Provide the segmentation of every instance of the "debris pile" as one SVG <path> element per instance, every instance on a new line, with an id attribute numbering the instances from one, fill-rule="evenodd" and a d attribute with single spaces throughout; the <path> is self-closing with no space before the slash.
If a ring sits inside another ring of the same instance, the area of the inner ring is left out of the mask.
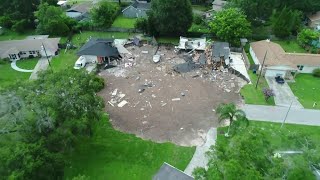
<path id="1" fill-rule="evenodd" d="M 109 104 L 113 107 L 115 107 L 115 104 L 117 104 L 117 107 L 121 107 L 125 106 L 128 102 L 128 101 L 122 99 L 127 95 L 122 93 L 123 92 L 118 92 L 118 89 L 115 89 L 111 94 L 111 99 L 112 100 L 108 101 L 108 105 Z"/>

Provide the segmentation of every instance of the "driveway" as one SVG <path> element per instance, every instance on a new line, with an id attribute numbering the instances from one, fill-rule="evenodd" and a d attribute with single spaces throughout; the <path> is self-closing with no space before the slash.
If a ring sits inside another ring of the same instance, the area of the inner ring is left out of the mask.
<path id="1" fill-rule="evenodd" d="M 41 57 L 43 58 L 40 58 L 33 71 L 30 77 L 28 78 L 31 79 L 37 79 L 37 74 L 39 71 L 43 71 L 47 69 L 48 65 L 49 65 L 48 60 L 46 57 Z M 50 62 L 51 61 L 51 57 L 49 57 Z"/>
<path id="2" fill-rule="evenodd" d="M 276 105 L 279 106 L 289 107 L 291 104 L 292 102 L 292 108 L 295 108 L 302 109 L 303 107 L 291 90 L 291 89 L 287 83 L 286 82 L 283 84 L 282 85 L 277 83 L 274 78 L 275 77 L 266 77 L 266 80 L 270 88 L 273 89 L 273 90 L 275 94 L 274 100 Z"/>

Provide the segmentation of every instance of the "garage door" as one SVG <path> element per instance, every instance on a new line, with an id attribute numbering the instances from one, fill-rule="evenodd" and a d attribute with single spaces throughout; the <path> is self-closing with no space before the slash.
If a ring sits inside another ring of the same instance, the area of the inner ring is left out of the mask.
<path id="1" fill-rule="evenodd" d="M 275 77 L 280 75 L 280 76 L 284 78 L 285 77 L 286 71 L 279 70 L 275 70 L 269 69 L 267 71 L 266 69 L 265 77 Z"/>

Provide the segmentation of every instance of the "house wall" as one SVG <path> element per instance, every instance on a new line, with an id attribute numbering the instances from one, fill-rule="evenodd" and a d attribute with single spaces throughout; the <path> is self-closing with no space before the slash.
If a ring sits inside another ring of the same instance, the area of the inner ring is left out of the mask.
<path id="1" fill-rule="evenodd" d="M 269 69 L 265 69 L 264 74 L 265 77 L 275 77 L 279 75 L 283 78 L 285 78 L 287 73 L 286 72 L 288 71 L 284 70 L 277 70 Z"/>
<path id="2" fill-rule="evenodd" d="M 251 46 L 250 47 L 249 51 L 251 56 L 252 56 L 253 60 L 256 65 L 259 65 L 259 71 L 260 69 L 261 71 L 260 62 L 254 52 Z"/>
<path id="3" fill-rule="evenodd" d="M 309 27 L 315 28 L 315 27 L 320 25 L 320 18 L 319 20 L 311 21 L 309 21 Z"/>
<path id="4" fill-rule="evenodd" d="M 302 65 L 304 66 L 302 70 L 298 70 L 299 73 L 312 73 L 314 69 L 320 68 L 320 64 L 319 66 L 312 66 Z"/>

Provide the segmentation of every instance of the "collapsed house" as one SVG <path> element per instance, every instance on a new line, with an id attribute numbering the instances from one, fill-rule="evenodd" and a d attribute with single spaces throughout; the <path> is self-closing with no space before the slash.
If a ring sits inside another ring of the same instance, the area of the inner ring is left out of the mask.
<path id="1" fill-rule="evenodd" d="M 229 43 L 225 42 L 214 42 L 212 46 L 212 61 L 215 65 L 215 68 L 226 65 L 225 61 L 229 59 L 230 57 L 230 52 Z"/>

